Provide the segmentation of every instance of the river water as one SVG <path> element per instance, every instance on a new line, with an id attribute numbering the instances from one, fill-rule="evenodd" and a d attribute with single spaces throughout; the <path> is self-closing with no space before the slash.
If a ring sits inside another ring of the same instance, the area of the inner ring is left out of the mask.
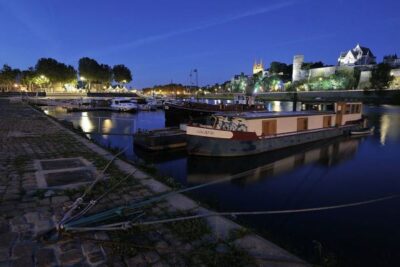
<path id="1" fill-rule="evenodd" d="M 141 160 L 154 165 L 161 175 L 170 176 L 185 186 L 190 186 L 207 183 L 231 175 L 246 172 L 234 181 L 213 185 L 193 192 L 189 195 L 219 211 L 252 211 L 298 209 L 343 204 L 367 200 L 396 194 L 400 194 L 400 106 L 381 105 L 383 106 L 364 106 L 364 113 L 368 116 L 370 124 L 375 126 L 375 133 L 369 136 L 359 137 L 341 137 L 295 148 L 248 157 L 229 159 L 214 159 L 198 157 L 187 157 L 184 151 L 151 154 L 132 148 L 132 136 L 119 134 L 128 134 L 138 129 L 152 129 L 165 127 L 164 111 L 160 110 L 153 112 L 140 112 L 136 114 L 103 112 L 91 112 L 67 113 L 61 108 L 44 107 L 46 113 L 61 119 L 67 119 L 86 132 L 114 133 L 119 135 L 91 134 L 90 137 L 107 147 L 120 148 L 130 146 L 125 155 L 128 159 Z M 400 197 L 382 202 L 361 206 L 315 212 L 275 215 L 241 216 L 235 219 L 253 229 L 262 235 L 303 258 L 311 262 L 334 266 L 400 266 Z M 270 110 L 292 110 L 291 103 L 274 101 L 268 104 Z"/>

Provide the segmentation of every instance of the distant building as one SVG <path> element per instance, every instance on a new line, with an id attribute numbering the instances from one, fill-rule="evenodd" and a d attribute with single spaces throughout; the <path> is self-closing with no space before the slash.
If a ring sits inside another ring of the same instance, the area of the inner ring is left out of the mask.
<path id="1" fill-rule="evenodd" d="M 306 78 L 307 72 L 301 69 L 304 62 L 304 55 L 295 55 L 293 61 L 293 65 L 292 80 L 293 82 L 302 80 Z"/>
<path id="2" fill-rule="evenodd" d="M 389 64 L 390 66 L 394 68 L 399 67 L 400 67 L 400 59 L 395 53 L 394 55 L 390 55 L 384 56 L 383 61 L 383 63 Z"/>
<path id="3" fill-rule="evenodd" d="M 366 65 L 376 64 L 376 58 L 373 54 L 369 48 L 363 47 L 358 44 L 357 45 L 357 46 L 347 52 L 343 52 L 341 53 L 339 58 L 338 59 L 338 64 L 339 66 Z"/>
<path id="4" fill-rule="evenodd" d="M 264 73 L 264 68 L 262 60 L 261 59 L 259 63 L 258 64 L 256 60 L 253 66 L 253 75 L 256 74 L 260 73 L 260 72 Z"/>

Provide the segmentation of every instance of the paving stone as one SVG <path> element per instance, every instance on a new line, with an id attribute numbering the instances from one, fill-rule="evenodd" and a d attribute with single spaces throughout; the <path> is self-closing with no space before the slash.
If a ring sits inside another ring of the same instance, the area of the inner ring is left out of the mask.
<path id="1" fill-rule="evenodd" d="M 55 225 L 53 221 L 51 220 L 40 220 L 35 223 L 35 227 L 34 228 L 37 235 L 40 235 L 46 232 L 47 232 L 55 227 Z"/>
<path id="2" fill-rule="evenodd" d="M 24 224 L 11 225 L 13 226 L 11 227 L 13 232 L 20 232 L 18 233 L 30 231 L 33 227 L 33 225 L 28 223 L 24 223 Z"/>
<path id="3" fill-rule="evenodd" d="M 27 222 L 25 218 L 21 216 L 20 217 L 16 217 L 12 218 L 10 222 L 12 225 L 25 224 Z"/>
<path id="4" fill-rule="evenodd" d="M 158 241 L 160 242 L 157 242 L 155 246 L 158 253 L 160 254 L 164 254 L 168 252 L 168 250 L 169 246 L 167 242 L 163 241 Z"/>
<path id="5" fill-rule="evenodd" d="M 65 196 L 56 196 L 52 197 L 51 201 L 53 205 L 59 205 L 64 203 L 70 200 L 69 199 L 69 198 Z"/>
<path id="6" fill-rule="evenodd" d="M 44 198 L 46 199 L 42 199 L 38 200 L 38 201 L 37 203 L 42 206 L 48 206 L 50 203 L 50 199 L 48 198 Z"/>
<path id="7" fill-rule="evenodd" d="M 80 245 L 77 241 L 73 240 L 71 241 L 69 241 L 59 244 L 59 248 L 60 252 L 67 252 L 71 250 L 80 250 L 81 246 Z"/>
<path id="8" fill-rule="evenodd" d="M 56 263 L 56 259 L 54 251 L 55 250 L 43 248 L 45 249 L 39 249 L 36 253 L 36 266 L 39 267 L 47 267 L 54 266 Z"/>
<path id="9" fill-rule="evenodd" d="M 94 264 L 98 264 L 105 261 L 105 259 L 106 259 L 101 251 L 97 251 L 99 252 L 95 252 L 91 253 L 87 256 L 89 263 Z"/>
<path id="10" fill-rule="evenodd" d="M 0 262 L 6 261 L 10 259 L 10 257 L 9 248 L 0 248 Z M 0 265 L 1 267 L 1 263 Z"/>
<path id="11" fill-rule="evenodd" d="M 158 262 L 152 265 L 152 267 L 168 267 L 171 266 L 164 261 L 158 261 Z"/>
<path id="12" fill-rule="evenodd" d="M 29 212 L 25 214 L 24 217 L 26 218 L 27 222 L 30 222 L 31 223 L 36 221 L 39 220 L 39 212 Z"/>
<path id="13" fill-rule="evenodd" d="M 84 254 L 86 255 L 91 253 L 101 251 L 101 249 L 96 243 L 88 241 L 85 241 L 82 245 L 82 249 Z"/>
<path id="14" fill-rule="evenodd" d="M 145 259 L 144 258 L 141 254 L 139 254 L 134 257 L 128 258 L 130 259 L 125 260 L 127 267 L 141 267 L 148 266 Z"/>
<path id="15" fill-rule="evenodd" d="M 108 234 L 105 232 L 99 232 L 101 231 L 95 233 L 95 238 L 101 240 L 108 240 L 110 239 Z"/>
<path id="16" fill-rule="evenodd" d="M 179 255 L 175 253 L 170 253 L 172 254 L 169 254 L 167 259 L 169 263 L 173 266 L 186 266 L 185 263 L 185 262 Z"/>
<path id="17" fill-rule="evenodd" d="M 13 256 L 18 258 L 21 257 L 28 256 L 32 257 L 34 248 L 35 248 L 35 244 L 31 243 L 18 243 L 14 246 L 12 254 Z"/>
<path id="18" fill-rule="evenodd" d="M 145 252 L 143 255 L 147 262 L 151 264 L 155 263 L 156 262 L 160 259 L 160 257 L 156 252 L 150 251 L 149 252 Z"/>
<path id="19" fill-rule="evenodd" d="M 0 248 L 9 248 L 16 239 L 17 239 L 18 235 L 18 234 L 13 232 L 10 232 L 6 233 L 0 234 Z"/>
<path id="20" fill-rule="evenodd" d="M 0 223 L 0 233 L 4 233 L 8 232 L 10 227 L 9 228 L 9 224 L 7 220 L 1 220 Z"/>
<path id="21" fill-rule="evenodd" d="M 11 266 L 14 267 L 29 267 L 34 266 L 34 264 L 32 256 L 23 256 L 25 257 L 21 257 L 12 261 Z"/>
<path id="22" fill-rule="evenodd" d="M 73 249 L 64 253 L 59 256 L 59 260 L 62 266 L 63 265 L 70 265 L 79 263 L 83 260 L 83 256 L 81 251 L 77 249 Z"/>

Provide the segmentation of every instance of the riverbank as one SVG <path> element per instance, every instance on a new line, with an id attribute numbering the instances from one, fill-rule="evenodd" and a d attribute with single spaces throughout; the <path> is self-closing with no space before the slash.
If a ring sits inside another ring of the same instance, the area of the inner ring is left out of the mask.
<path id="1" fill-rule="evenodd" d="M 72 132 L 24 103 L 0 99 L 0 156 L 1 183 L 0 188 L 1 207 L 0 234 L 0 262 L 5 266 L 70 266 L 80 264 L 91 266 L 107 265 L 124 266 L 191 266 L 200 265 L 231 266 L 280 264 L 280 266 L 308 266 L 303 261 L 264 239 L 247 231 L 237 224 L 223 217 L 215 216 L 204 219 L 138 227 L 126 231 L 66 232 L 57 239 L 50 242 L 42 238 L 44 233 L 54 228 L 68 206 L 83 193 L 83 184 L 91 183 L 98 173 L 106 167 L 113 155 L 87 139 Z M 96 185 L 85 202 L 105 194 L 109 188 L 114 188 L 90 212 L 95 213 L 170 191 L 169 187 L 157 181 L 150 175 L 117 158 L 105 172 L 107 178 Z M 143 221 L 176 216 L 184 214 L 196 214 L 209 212 L 187 197 L 179 194 L 143 208 Z M 128 174 L 135 172 L 129 179 L 120 180 Z"/>
<path id="2" fill-rule="evenodd" d="M 298 92 L 297 93 L 291 92 L 274 92 L 257 94 L 256 99 L 264 101 L 292 101 L 295 99 L 301 102 L 324 101 L 328 102 L 351 101 L 359 101 L 364 103 L 373 104 L 400 104 L 400 90 L 345 90 L 341 91 L 320 91 Z"/>

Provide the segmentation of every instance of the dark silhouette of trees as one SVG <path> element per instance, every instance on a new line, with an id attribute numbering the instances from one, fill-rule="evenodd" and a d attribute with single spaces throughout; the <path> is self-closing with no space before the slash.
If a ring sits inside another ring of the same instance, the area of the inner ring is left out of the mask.
<path id="1" fill-rule="evenodd" d="M 317 62 L 304 62 L 302 65 L 302 69 L 307 70 L 313 69 L 316 68 L 321 68 L 325 66 L 323 62 L 319 61 Z"/>
<path id="2" fill-rule="evenodd" d="M 21 73 L 20 83 L 25 86 L 28 90 L 29 91 L 33 91 L 34 80 L 37 74 L 36 73 L 35 69 L 32 67 L 28 68 L 30 69 L 24 70 Z"/>
<path id="3" fill-rule="evenodd" d="M 391 68 L 389 64 L 384 63 L 380 63 L 376 65 L 376 67 L 372 70 L 370 82 L 373 89 L 381 89 L 379 90 L 385 89 L 389 87 L 389 83 L 393 80 L 394 77 L 390 74 L 391 70 Z"/>
<path id="4" fill-rule="evenodd" d="M 132 75 L 130 70 L 125 65 L 119 64 L 121 65 L 115 65 L 112 70 L 113 74 L 114 81 L 120 84 L 124 84 L 128 83 L 132 81 Z"/>
<path id="5" fill-rule="evenodd" d="M 20 70 L 11 68 L 9 65 L 4 64 L 2 69 L 0 71 L 0 85 L 8 91 L 11 89 L 16 82 L 19 74 L 20 74 Z"/>
<path id="6" fill-rule="evenodd" d="M 292 64 L 288 64 L 290 65 L 280 62 L 275 61 L 271 62 L 269 70 L 270 75 L 279 75 L 283 82 L 291 81 L 293 68 Z"/>
<path id="7" fill-rule="evenodd" d="M 38 61 L 35 67 L 35 71 L 37 75 L 38 75 L 43 79 L 48 79 L 50 88 L 56 83 L 60 83 L 63 84 L 72 82 L 76 80 L 76 70 L 72 66 L 61 63 L 54 59 L 50 58 L 42 58 L 38 60 Z"/>
<path id="8" fill-rule="evenodd" d="M 88 83 L 88 89 L 90 90 L 91 89 L 91 85 L 92 83 L 99 84 L 103 84 L 107 85 L 111 84 L 113 78 L 113 74 L 112 70 L 110 66 L 105 64 L 99 64 L 96 60 L 86 57 L 79 59 L 79 64 L 78 71 L 79 69 L 79 74 L 82 80 L 86 80 Z"/>

